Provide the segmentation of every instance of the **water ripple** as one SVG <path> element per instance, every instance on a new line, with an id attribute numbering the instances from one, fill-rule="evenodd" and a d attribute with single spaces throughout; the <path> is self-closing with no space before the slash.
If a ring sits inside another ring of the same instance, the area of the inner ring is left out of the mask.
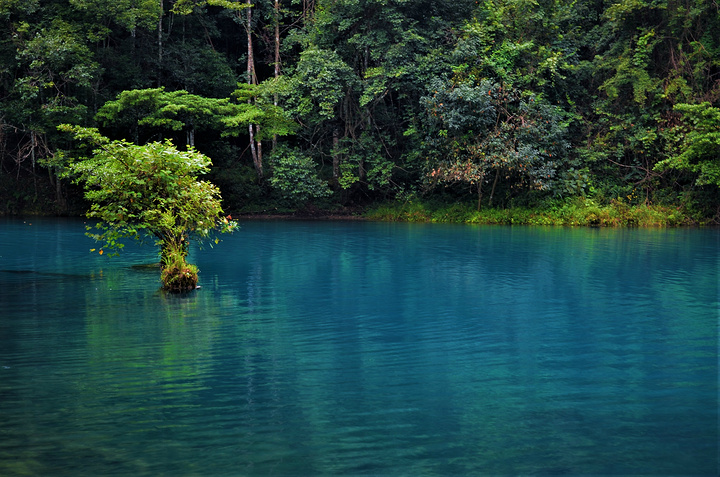
<path id="1" fill-rule="evenodd" d="M 0 300 L 0 475 L 416 475 L 505 475 L 536 474 L 599 475 L 716 473 L 717 409 L 718 231 L 629 231 L 422 226 L 405 224 L 313 223 L 250 223 L 211 252 L 194 250 L 191 256 L 200 266 L 203 289 L 184 298 L 159 294 L 156 275 L 131 267 L 154 258 L 138 249 L 112 262 L 87 253 L 81 224 L 50 222 L 24 236 L 26 229 L 12 222 L 0 231 L 0 271 L 4 292 Z M 27 256 L 4 259 L 22 243 L 38 244 Z"/>

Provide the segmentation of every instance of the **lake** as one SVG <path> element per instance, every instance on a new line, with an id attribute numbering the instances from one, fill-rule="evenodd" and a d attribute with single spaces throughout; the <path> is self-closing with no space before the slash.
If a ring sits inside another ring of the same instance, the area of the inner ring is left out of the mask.
<path id="1" fill-rule="evenodd" d="M 0 475 L 201 475 L 718 475 L 718 337 L 720 229 L 628 229 L 540 228 L 352 222 L 244 221 L 240 230 L 213 248 L 191 250 L 191 261 L 199 266 L 201 290 L 175 297 L 159 292 L 159 270 L 139 266 L 158 261 L 154 248 L 130 245 L 116 258 L 88 251 L 97 245 L 86 236 L 82 219 L 0 219 Z"/>

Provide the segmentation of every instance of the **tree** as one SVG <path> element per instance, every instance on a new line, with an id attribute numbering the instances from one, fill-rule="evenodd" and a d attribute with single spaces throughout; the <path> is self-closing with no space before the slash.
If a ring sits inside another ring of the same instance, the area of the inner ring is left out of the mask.
<path id="1" fill-rule="evenodd" d="M 238 136 L 245 132 L 248 124 L 256 124 L 261 126 L 262 135 L 258 135 L 255 139 L 264 140 L 273 135 L 282 136 L 290 134 L 294 131 L 296 125 L 287 116 L 281 108 L 269 103 L 266 97 L 272 94 L 265 92 L 268 85 L 249 85 L 240 83 L 232 98 L 209 98 L 189 93 L 183 90 L 168 92 L 163 88 L 124 91 L 118 95 L 117 99 L 106 103 L 100 108 L 95 118 L 105 127 L 121 127 L 133 136 L 136 143 L 140 143 L 140 134 L 139 127 L 143 126 L 166 132 L 184 130 L 186 144 L 195 147 L 195 136 L 197 131 L 221 131 L 221 136 Z"/>
<path id="2" fill-rule="evenodd" d="M 191 148 L 187 151 L 178 151 L 169 140 L 139 146 L 123 141 L 111 141 L 94 129 L 63 125 L 59 129 L 74 134 L 75 138 L 91 144 L 95 147 L 89 157 L 69 162 L 68 173 L 76 182 L 84 184 L 86 197 L 92 204 L 87 216 L 99 220 L 96 233 L 88 232 L 89 236 L 102 243 L 100 250 L 117 250 L 123 247 L 122 238 L 141 240 L 151 236 L 160 249 L 163 288 L 172 292 L 182 292 L 194 289 L 197 283 L 197 268 L 186 263 L 191 238 L 206 239 L 216 232 L 230 232 L 236 228 L 236 223 L 223 215 L 219 190 L 208 181 L 199 180 L 198 176 L 209 171 L 211 160 Z"/>
<path id="3" fill-rule="evenodd" d="M 293 89 L 288 101 L 288 110 L 293 110 L 302 127 L 298 135 L 316 160 L 332 159 L 333 187 L 350 197 L 377 191 L 385 195 L 396 182 L 396 175 L 408 176 L 411 169 L 404 163 L 408 157 L 414 157 L 411 148 L 416 145 L 404 132 L 415 114 L 425 78 L 432 77 L 436 69 L 433 61 L 424 61 L 424 56 L 431 50 L 443 48 L 451 30 L 472 3 L 467 0 L 419 0 L 411 2 L 356 0 L 317 0 L 309 15 L 304 15 L 304 28 L 290 35 L 284 47 L 295 44 L 300 51 L 294 62 L 290 58 L 283 63 Z"/>
<path id="4" fill-rule="evenodd" d="M 87 94 L 98 71 L 98 66 L 92 59 L 91 53 L 78 26 L 59 19 L 54 19 L 41 27 L 24 22 L 18 22 L 11 37 L 12 41 L 3 42 L 9 46 L 7 53 L 13 50 L 14 60 L 0 59 L 3 66 L 0 71 L 0 115 L 10 134 L 0 134 L 0 150 L 6 151 L 6 141 L 13 145 L 14 152 L 0 155 L 0 165 L 11 155 L 19 172 L 23 162 L 31 162 L 30 173 L 35 177 L 37 164 L 49 165 L 50 181 L 55 186 L 56 202 L 60 209 L 64 209 L 64 199 L 60 180 L 53 170 L 51 160 L 53 153 L 54 127 L 62 122 L 83 120 L 88 107 L 81 101 L 82 95 Z M 36 197 L 37 193 L 37 181 L 34 177 Z"/>
<path id="5" fill-rule="evenodd" d="M 587 37 L 595 41 L 587 46 L 589 71 L 588 82 L 592 87 L 582 100 L 586 109 L 584 120 L 587 131 L 587 146 L 578 148 L 581 157 L 585 158 L 598 182 L 604 182 L 604 195 L 624 197 L 632 189 L 644 189 L 644 201 L 662 197 L 678 185 L 672 176 L 664 185 L 665 192 L 656 194 L 663 183 L 662 167 L 654 167 L 672 155 L 674 138 L 666 132 L 675 126 L 678 115 L 672 108 L 679 103 L 699 104 L 704 101 L 717 102 L 720 83 L 720 19 L 717 2 L 705 0 L 689 0 L 685 2 L 665 2 L 650 0 L 621 0 L 598 4 L 597 24 Z"/>
<path id="6" fill-rule="evenodd" d="M 482 205 L 484 184 L 491 182 L 488 204 L 492 206 L 497 190 L 504 188 L 506 197 L 533 190 L 552 191 L 559 171 L 567 163 L 569 144 L 567 138 L 567 130 L 572 116 L 561 106 L 556 90 L 570 68 L 564 53 L 541 34 L 544 30 L 538 25 L 557 14 L 550 7 L 546 16 L 538 3 L 512 0 L 489 0 L 478 7 L 478 17 L 483 19 L 470 21 L 464 26 L 452 50 L 444 54 L 445 69 L 426 83 L 427 92 L 419 102 L 424 108 L 414 129 L 425 133 L 422 149 L 428 161 L 427 170 L 431 183 L 460 183 L 470 185 L 477 194 L 478 210 Z"/>
<path id="7" fill-rule="evenodd" d="M 197 130 L 220 128 L 220 116 L 229 106 L 229 99 L 208 98 L 188 93 L 183 90 L 170 92 L 166 92 L 164 87 L 147 89 L 122 91 L 115 100 L 106 102 L 99 110 L 95 118 L 105 127 L 122 127 L 130 131 L 135 143 L 140 143 L 140 134 L 139 127 L 144 126 L 163 131 L 184 131 L 186 144 L 195 147 L 195 135 Z"/>
<path id="8" fill-rule="evenodd" d="M 366 202 L 422 187 L 428 180 L 470 186 L 485 206 L 546 196 L 538 188 L 560 195 L 589 194 L 600 202 L 628 196 L 636 189 L 645 191 L 632 200 L 676 202 L 677 195 L 715 208 L 717 188 L 700 185 L 714 182 L 707 120 L 673 106 L 710 104 L 704 111 L 711 116 L 720 96 L 720 19 L 717 0 L 660 1 L 656 0 L 268 0 L 259 3 L 248 0 L 1 0 L 0 7 L 0 201 L 9 212 L 27 207 L 46 210 L 52 198 L 55 211 L 71 212 L 78 194 L 57 177 L 64 164 L 55 152 L 65 141 L 55 127 L 63 123 L 97 126 L 111 139 L 125 138 L 140 145 L 170 137 L 181 150 L 187 143 L 214 158 L 213 177 L 244 200 L 265 201 L 278 187 L 270 184 L 274 165 L 285 186 L 304 174 L 328 181 L 340 202 Z M 273 149 L 284 142 L 292 155 L 272 157 L 266 150 L 271 140 Z M 282 132 L 297 132 L 292 141 L 281 141 Z"/>
<path id="9" fill-rule="evenodd" d="M 432 96 L 424 98 L 427 109 L 427 144 L 431 150 L 430 178 L 433 182 L 457 182 L 470 184 L 478 193 L 478 211 L 481 206 L 484 184 L 493 171 L 489 202 L 491 206 L 497 185 L 502 179 L 510 189 L 527 188 L 537 190 L 550 190 L 553 186 L 556 171 L 567 155 L 566 118 L 560 109 L 527 92 L 523 93 L 506 84 L 499 84 L 484 80 L 476 86 L 464 82 L 446 89 L 439 81 Z"/>
<path id="10" fill-rule="evenodd" d="M 196 7 L 205 3 L 208 5 L 219 6 L 233 13 L 234 18 L 237 23 L 243 24 L 246 33 L 247 49 L 247 59 L 246 78 L 247 84 L 253 86 L 259 83 L 256 70 L 253 40 L 253 5 L 250 0 L 241 1 L 227 0 L 207 0 L 207 2 L 183 2 L 182 6 L 176 9 L 177 12 L 186 13 L 192 11 L 192 6 Z M 250 143 L 250 148 L 253 162 L 259 181 L 264 181 L 264 173 L 260 125 L 252 122 L 246 125 L 248 131 Z M 248 102 L 251 106 L 253 103 L 253 98 L 249 97 Z M 243 12 L 246 14 L 243 19 Z"/>
<path id="11" fill-rule="evenodd" d="M 682 124 L 673 128 L 670 134 L 677 138 L 676 154 L 660 162 L 655 167 L 659 170 L 674 169 L 690 171 L 697 174 L 696 185 L 715 185 L 720 187 L 720 109 L 712 106 L 708 101 L 700 104 L 676 104 L 674 109 L 683 114 Z"/>
<path id="12" fill-rule="evenodd" d="M 282 145 L 278 145 L 271 155 L 272 175 L 269 180 L 272 187 L 281 193 L 282 197 L 294 205 L 301 205 L 312 199 L 326 197 L 332 194 L 327 184 L 318 177 L 312 159 L 301 152 Z"/>

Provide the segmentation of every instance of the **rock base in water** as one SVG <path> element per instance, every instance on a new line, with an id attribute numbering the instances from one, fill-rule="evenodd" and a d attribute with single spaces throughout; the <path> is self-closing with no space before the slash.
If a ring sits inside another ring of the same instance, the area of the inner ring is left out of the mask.
<path id="1" fill-rule="evenodd" d="M 198 277 L 197 268 L 192 265 L 186 265 L 182 267 L 176 267 L 172 266 L 162 270 L 161 278 L 164 290 L 173 293 L 185 293 L 197 289 Z"/>

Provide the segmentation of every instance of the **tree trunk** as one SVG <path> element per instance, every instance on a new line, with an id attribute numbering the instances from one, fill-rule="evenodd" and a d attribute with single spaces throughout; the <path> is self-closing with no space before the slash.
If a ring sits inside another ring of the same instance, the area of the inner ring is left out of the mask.
<path id="1" fill-rule="evenodd" d="M 38 197 L 37 180 L 36 171 L 36 146 L 37 148 L 36 132 L 33 130 L 31 130 L 31 156 L 33 177 L 35 193 L 35 199 L 39 198 Z"/>
<path id="2" fill-rule="evenodd" d="M 366 180 L 366 170 L 364 161 L 363 156 L 361 156 L 358 167 L 358 176 L 360 184 Z M 365 108 L 366 119 L 367 123 L 365 127 L 368 132 L 372 129 L 372 121 L 371 112 L 369 108 Z M 366 68 L 367 66 L 367 60 L 366 58 Z"/>
<path id="3" fill-rule="evenodd" d="M 340 163 L 339 138 L 339 131 L 336 126 L 333 130 L 332 170 L 333 176 L 333 186 L 335 190 L 339 189 Z"/>
<path id="4" fill-rule="evenodd" d="M 169 292 L 176 293 L 185 293 L 194 290 L 197 286 L 198 281 L 197 268 L 187 263 L 186 258 L 189 251 L 189 236 L 185 232 L 180 235 L 171 237 L 167 234 L 165 235 L 165 241 L 161 241 L 161 280 L 163 289 Z"/>
<path id="5" fill-rule="evenodd" d="M 275 0 L 274 7 L 274 48 L 275 46 L 274 57 L 275 61 L 274 68 L 274 77 L 277 79 L 280 75 L 280 65 L 281 67 L 280 58 L 280 7 L 279 0 Z M 275 105 L 277 105 L 277 95 L 276 93 L 274 98 L 275 102 Z"/>
<path id="6" fill-rule="evenodd" d="M 498 182 L 500 171 L 498 170 L 497 169 L 490 195 L 489 200 L 489 206 L 492 207 L 492 203 L 496 186 Z"/>
<path id="7" fill-rule="evenodd" d="M 246 24 L 247 42 L 247 53 L 248 57 L 247 64 L 247 84 L 257 84 L 257 78 L 255 70 L 253 45 L 252 38 L 252 5 L 250 0 L 247 0 L 247 20 Z M 262 181 L 264 177 L 262 158 L 262 151 L 260 141 L 256 141 L 257 125 L 249 124 L 250 147 L 254 166 L 259 180 Z M 252 103 L 252 99 L 248 99 L 248 103 Z"/>
<path id="8" fill-rule="evenodd" d="M 274 58 L 275 62 L 274 67 L 274 77 L 277 82 L 280 75 L 280 7 L 279 0 L 275 0 L 274 5 L 274 45 L 275 49 L 274 54 Z M 274 106 L 277 107 L 279 102 L 278 93 L 274 92 Z M 277 145 L 277 135 L 273 135 L 272 147 L 273 151 Z"/>
<path id="9" fill-rule="evenodd" d="M 247 0 L 247 9 L 246 7 L 247 15 L 246 29 L 247 37 L 247 53 L 248 57 L 247 64 L 247 80 L 248 84 L 257 84 L 254 61 L 254 54 L 252 38 L 252 5 L 250 0 Z"/>
<path id="10" fill-rule="evenodd" d="M 157 88 L 161 87 L 162 84 L 161 73 L 163 58 L 163 45 L 162 32 L 164 9 L 164 0 L 159 0 L 160 9 L 160 13 L 158 23 L 157 35 L 158 51 L 157 81 Z"/>
<path id="11" fill-rule="evenodd" d="M 66 203 L 64 197 L 62 193 L 62 185 L 58 167 L 50 166 L 52 167 L 48 167 L 49 180 L 51 185 L 55 188 L 56 200 L 57 207 L 61 211 L 66 211 Z"/>
<path id="12" fill-rule="evenodd" d="M 258 163 L 257 164 L 258 170 L 259 168 L 260 179 L 264 178 L 263 163 L 263 157 L 262 142 L 258 140 L 256 143 L 256 151 Z M 257 138 L 260 134 L 260 126 L 255 124 L 255 135 Z"/>
<path id="13" fill-rule="evenodd" d="M 258 148 L 255 141 L 255 125 L 251 124 L 248 127 L 249 133 L 251 154 L 252 156 L 254 166 L 259 180 L 263 180 L 263 169 L 259 154 Z"/>
<path id="14" fill-rule="evenodd" d="M 477 205 L 477 211 L 481 211 L 482 191 L 482 185 L 484 177 L 484 174 L 480 176 L 480 178 L 477 183 L 478 200 Z"/>
<path id="15" fill-rule="evenodd" d="M 53 168 L 55 169 L 55 179 L 56 199 L 58 206 L 61 211 L 66 211 L 67 205 L 65 199 L 62 192 L 62 185 L 60 177 L 57 168 Z"/>

